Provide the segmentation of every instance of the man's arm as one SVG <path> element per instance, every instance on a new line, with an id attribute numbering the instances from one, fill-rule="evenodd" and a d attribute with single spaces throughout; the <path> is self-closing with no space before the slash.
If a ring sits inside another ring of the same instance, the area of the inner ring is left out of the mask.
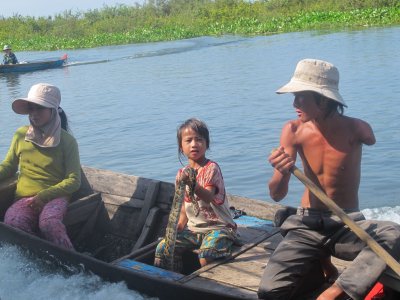
<path id="1" fill-rule="evenodd" d="M 361 120 L 357 120 L 357 127 L 361 143 L 368 145 L 374 145 L 376 142 L 376 140 L 372 129 L 370 125 L 366 122 Z"/>
<path id="2" fill-rule="evenodd" d="M 280 201 L 287 195 L 288 191 L 288 187 L 291 174 L 290 170 L 295 163 L 297 151 L 295 145 L 295 132 L 296 128 L 293 122 L 289 122 L 283 126 L 280 142 L 280 147 L 272 152 L 268 159 L 270 163 L 275 169 L 272 177 L 269 183 L 269 190 L 271 198 L 276 201 Z"/>

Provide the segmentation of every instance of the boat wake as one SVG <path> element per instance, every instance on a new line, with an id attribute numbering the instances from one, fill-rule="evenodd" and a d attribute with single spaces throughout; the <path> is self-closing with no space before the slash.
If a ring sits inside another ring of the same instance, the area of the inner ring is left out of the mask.
<path id="1" fill-rule="evenodd" d="M 158 50 L 148 51 L 139 52 L 131 55 L 128 55 L 111 59 L 104 59 L 85 61 L 73 61 L 69 60 L 64 66 L 76 66 L 94 64 L 107 63 L 107 62 L 124 60 L 157 57 L 168 55 L 180 54 L 185 52 L 194 51 L 206 48 L 224 46 L 232 44 L 236 44 L 247 40 L 242 38 L 240 39 L 236 38 L 232 40 L 224 41 L 223 42 L 207 37 L 193 39 L 181 41 L 182 46 L 178 47 L 163 48 Z"/>
<path id="2" fill-rule="evenodd" d="M 211 47 L 223 46 L 231 44 L 236 44 L 246 39 L 239 39 L 230 41 L 220 42 L 208 42 L 205 40 L 200 39 L 198 40 L 194 39 L 189 41 L 195 42 L 189 45 L 180 47 L 176 47 L 160 49 L 159 50 L 140 53 L 138 53 L 132 56 L 128 56 L 121 59 L 133 59 L 144 58 L 169 55 L 178 54 L 186 52 L 198 50 Z"/>
<path id="3" fill-rule="evenodd" d="M 85 61 L 78 61 L 68 62 L 64 65 L 65 67 L 74 66 L 86 65 L 95 64 L 105 63 L 110 61 L 112 61 L 107 59 L 105 60 L 101 60 Z"/>
<path id="4" fill-rule="evenodd" d="M 389 220 L 400 224 L 400 206 L 395 206 L 397 207 L 387 207 L 371 208 L 363 209 L 362 211 L 366 219 L 381 220 Z"/>
<path id="5" fill-rule="evenodd" d="M 111 299 L 134 300 L 151 299 L 155 300 L 158 298 L 150 298 L 128 289 L 124 283 L 112 283 L 106 282 L 97 276 L 87 274 L 80 272 L 71 276 L 49 264 L 43 261 L 27 255 L 18 247 L 5 244 L 0 246 L 0 300 L 48 299 L 74 299 L 78 300 L 82 299 L 105 300 Z"/>

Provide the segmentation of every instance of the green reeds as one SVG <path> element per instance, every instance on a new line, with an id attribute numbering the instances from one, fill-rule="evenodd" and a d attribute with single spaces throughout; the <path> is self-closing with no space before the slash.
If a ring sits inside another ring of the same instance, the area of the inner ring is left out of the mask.
<path id="1" fill-rule="evenodd" d="M 202 36 L 231 34 L 244 35 L 264 35 L 287 32 L 310 30 L 331 30 L 354 29 L 375 26 L 387 26 L 400 24 L 400 5 L 398 0 L 270 0 L 252 2 L 240 0 L 152 0 L 143 5 L 129 6 L 121 5 L 81 12 L 66 11 L 54 16 L 36 18 L 17 15 L 9 18 L 0 18 L 0 39 L 3 44 L 12 44 L 15 51 L 30 50 L 48 50 L 85 48 L 109 45 L 174 40 Z"/>

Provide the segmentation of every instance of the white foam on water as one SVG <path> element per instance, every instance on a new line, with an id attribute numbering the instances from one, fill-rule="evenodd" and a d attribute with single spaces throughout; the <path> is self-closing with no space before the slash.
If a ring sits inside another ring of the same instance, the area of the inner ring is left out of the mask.
<path id="1" fill-rule="evenodd" d="M 390 207 L 386 206 L 388 207 L 383 207 L 373 208 L 363 209 L 362 212 L 366 218 L 366 219 L 381 220 L 392 221 L 400 224 L 400 206 Z"/>
<path id="2" fill-rule="evenodd" d="M 64 274 L 62 271 L 51 269 L 45 262 L 33 259 L 25 255 L 18 247 L 3 244 L 0 248 L 0 300 L 7 300 L 45 299 L 76 300 L 84 299 L 103 300 L 115 299 L 122 300 L 128 300 L 157 299 L 144 296 L 137 292 L 128 289 L 124 283 L 112 283 L 106 282 L 97 276 L 80 273 L 69 275 Z"/>

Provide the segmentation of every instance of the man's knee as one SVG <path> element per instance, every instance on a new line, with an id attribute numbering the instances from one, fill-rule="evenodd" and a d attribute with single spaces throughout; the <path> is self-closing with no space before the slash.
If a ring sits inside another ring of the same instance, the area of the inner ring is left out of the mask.
<path id="1" fill-rule="evenodd" d="M 384 244 L 385 244 L 390 248 L 397 252 L 396 250 L 399 250 L 400 246 L 400 224 L 388 221 L 385 221 L 383 225 L 382 223 L 378 228 L 378 236 L 382 239 Z"/>
<path id="2" fill-rule="evenodd" d="M 391 243 L 393 245 L 390 245 L 392 254 L 396 256 L 397 260 L 398 259 L 400 258 L 400 224 L 394 223 L 393 223 L 391 227 L 390 231 L 388 234 L 387 241 Z"/>
<path id="3" fill-rule="evenodd" d="M 286 288 L 272 288 L 272 289 L 265 285 L 260 285 L 260 286 L 257 293 L 259 299 L 272 300 L 276 300 L 283 299 L 287 300 L 291 298 L 290 297 L 291 291 Z"/>
<path id="4" fill-rule="evenodd" d="M 260 282 L 259 287 L 257 294 L 259 299 L 282 299 L 289 300 L 291 295 L 293 286 L 286 280 L 279 280 L 276 276 L 270 275 L 274 273 L 267 270 L 269 266 L 267 264 L 267 269 L 265 270 Z"/>

